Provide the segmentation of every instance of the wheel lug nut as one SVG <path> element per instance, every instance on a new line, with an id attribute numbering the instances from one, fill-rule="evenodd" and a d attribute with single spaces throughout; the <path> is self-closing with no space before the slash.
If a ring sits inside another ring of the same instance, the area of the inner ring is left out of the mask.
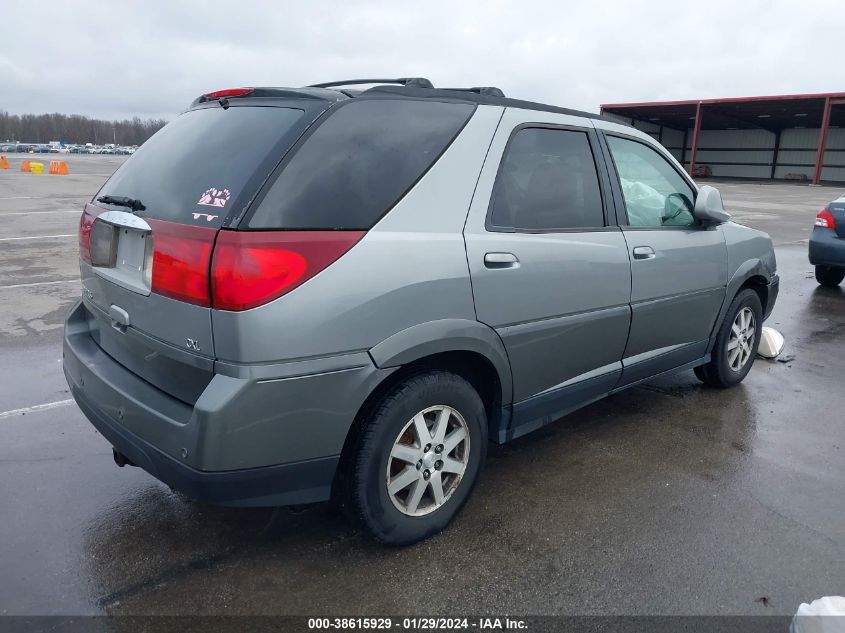
<path id="1" fill-rule="evenodd" d="M 425 452 L 429 452 L 431 449 L 431 444 L 427 444 L 424 449 Z"/>
<path id="2" fill-rule="evenodd" d="M 440 470 L 442 467 L 443 466 L 443 462 L 440 460 L 438 460 L 435 464 L 435 468 L 436 470 Z"/>
<path id="3" fill-rule="evenodd" d="M 431 479 L 430 478 L 431 474 L 429 470 L 426 469 L 423 473 L 423 476 L 425 480 Z"/>
<path id="4" fill-rule="evenodd" d="M 444 445 L 439 445 L 435 448 L 435 452 L 439 454 L 440 453 L 442 453 L 444 447 L 442 446 Z"/>
<path id="5" fill-rule="evenodd" d="M 416 465 L 416 469 L 419 470 L 421 469 L 422 465 L 422 460 L 419 460 Z"/>

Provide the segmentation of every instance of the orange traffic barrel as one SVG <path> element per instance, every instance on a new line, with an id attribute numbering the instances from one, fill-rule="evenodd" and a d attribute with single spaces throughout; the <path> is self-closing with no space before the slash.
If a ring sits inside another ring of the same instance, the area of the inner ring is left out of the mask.
<path id="1" fill-rule="evenodd" d="M 20 171 L 25 172 L 29 172 L 30 170 L 30 160 L 23 160 L 21 163 L 20 167 Z"/>
<path id="2" fill-rule="evenodd" d="M 3 155 L 0 155 L 0 169 L 9 169 L 9 164 L 7 156 Z"/>
<path id="3" fill-rule="evenodd" d="M 68 175 L 68 167 L 66 161 L 51 161 L 49 167 L 49 174 L 64 175 Z"/>

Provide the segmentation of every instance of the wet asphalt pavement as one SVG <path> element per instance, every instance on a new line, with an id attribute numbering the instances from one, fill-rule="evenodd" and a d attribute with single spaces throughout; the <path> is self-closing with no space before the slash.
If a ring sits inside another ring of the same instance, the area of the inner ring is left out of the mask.
<path id="1" fill-rule="evenodd" d="M 769 324 L 781 330 L 788 342 L 781 362 L 758 360 L 743 385 L 725 392 L 702 387 L 690 371 L 652 382 L 604 400 L 505 447 L 492 447 L 478 487 L 459 518 L 446 532 L 413 547 L 390 550 L 367 540 L 329 504 L 290 509 L 225 509 L 196 504 L 134 468 L 116 468 L 110 447 L 70 402 L 60 365 L 61 320 L 78 295 L 75 228 L 82 204 L 123 159 L 117 156 L 69 156 L 71 176 L 34 176 L 16 171 L 20 156 L 12 155 L 12 170 L 0 174 L 0 614 L 486 614 L 792 614 L 800 603 L 826 595 L 845 595 L 845 353 L 845 290 L 819 289 L 806 258 L 806 240 L 815 212 L 841 188 L 731 183 L 718 185 L 737 220 L 770 232 L 777 246 L 782 292 Z"/>

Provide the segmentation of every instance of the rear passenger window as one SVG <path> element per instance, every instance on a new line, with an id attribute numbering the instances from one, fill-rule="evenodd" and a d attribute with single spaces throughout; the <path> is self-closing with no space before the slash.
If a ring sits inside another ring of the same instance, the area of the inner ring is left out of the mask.
<path id="1" fill-rule="evenodd" d="M 301 145 L 283 169 L 248 223 L 250 228 L 367 230 L 372 227 L 413 185 L 439 157 L 457 135 L 474 111 L 474 105 L 428 101 L 361 99 L 338 107 Z"/>
<path id="2" fill-rule="evenodd" d="M 595 163 L 586 132 L 547 128 L 524 128 L 517 131 L 509 143 L 499 171 L 491 200 L 488 228 L 506 230 L 550 231 L 568 229 L 604 227 L 602 203 Z"/>

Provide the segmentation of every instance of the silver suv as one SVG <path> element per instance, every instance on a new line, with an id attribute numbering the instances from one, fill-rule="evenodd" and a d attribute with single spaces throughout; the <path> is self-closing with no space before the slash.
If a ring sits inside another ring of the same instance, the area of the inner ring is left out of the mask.
<path id="1" fill-rule="evenodd" d="M 602 116 L 505 98 L 497 88 L 435 89 L 423 78 L 363 90 L 349 89 L 350 82 L 299 88 L 235 89 L 203 95 L 127 160 L 83 210 L 79 232 L 83 293 L 65 323 L 64 372 L 79 407 L 112 446 L 117 465 L 133 464 L 193 498 L 224 505 L 269 506 L 339 499 L 375 538 L 387 543 L 408 544 L 442 530 L 463 506 L 480 474 L 488 442 L 507 443 L 580 407 L 665 372 L 689 369 L 710 386 L 727 387 L 741 382 L 754 361 L 763 321 L 773 309 L 778 289 L 775 258 L 768 235 L 730 222 L 715 188 L 697 188 L 670 154 L 648 135 Z"/>

